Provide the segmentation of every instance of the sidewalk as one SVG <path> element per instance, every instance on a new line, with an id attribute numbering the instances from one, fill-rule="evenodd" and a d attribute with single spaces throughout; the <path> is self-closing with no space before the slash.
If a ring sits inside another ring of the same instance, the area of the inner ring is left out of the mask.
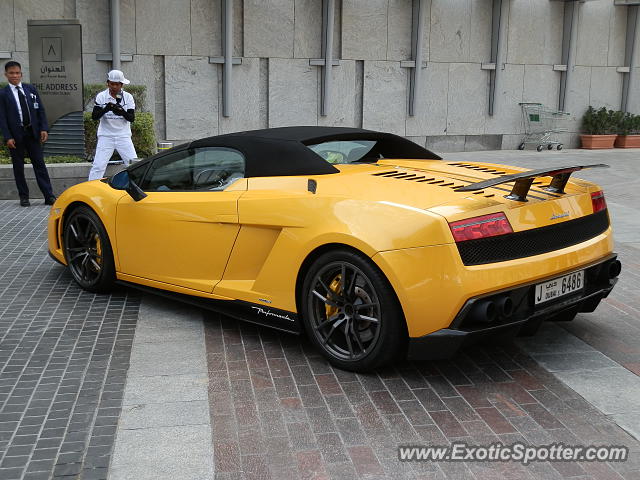
<path id="1" fill-rule="evenodd" d="M 0 479 L 7 479 L 265 479 L 449 479 L 460 478 L 483 479 L 640 478 L 640 393 L 634 390 L 640 381 L 640 299 L 637 293 L 640 277 L 640 154 L 633 151 L 565 151 L 557 152 L 513 151 L 448 153 L 446 160 L 477 160 L 539 168 L 552 165 L 607 163 L 613 168 L 588 170 L 575 176 L 594 180 L 604 186 L 623 269 L 619 283 L 609 298 L 593 314 L 581 314 L 570 324 L 547 324 L 541 335 L 511 345 L 474 347 L 447 361 L 402 364 L 364 376 L 334 369 L 303 339 L 127 290 L 106 296 L 80 291 L 64 268 L 50 260 L 46 253 L 46 208 L 35 201 L 30 209 L 20 208 L 15 200 L 0 201 Z M 397 446 L 447 445 L 454 440 L 485 447 L 494 442 L 542 445 L 559 442 L 569 445 L 623 445 L 631 449 L 627 462 L 535 462 L 527 466 L 512 462 L 399 462 Z"/>

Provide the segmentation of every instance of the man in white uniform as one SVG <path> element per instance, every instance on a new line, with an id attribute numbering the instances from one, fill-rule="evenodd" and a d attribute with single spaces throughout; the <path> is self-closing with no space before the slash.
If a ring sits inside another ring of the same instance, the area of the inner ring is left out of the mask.
<path id="1" fill-rule="evenodd" d="M 97 133 L 97 145 L 92 167 L 89 174 L 89 180 L 99 179 L 103 177 L 107 164 L 115 149 L 127 166 L 137 156 L 131 138 L 131 131 L 130 124 L 135 120 L 135 103 L 132 95 L 122 89 L 123 85 L 131 82 L 124 77 L 123 71 L 117 70 L 111 70 L 108 74 L 107 89 L 96 95 L 92 118 L 100 121 Z"/>

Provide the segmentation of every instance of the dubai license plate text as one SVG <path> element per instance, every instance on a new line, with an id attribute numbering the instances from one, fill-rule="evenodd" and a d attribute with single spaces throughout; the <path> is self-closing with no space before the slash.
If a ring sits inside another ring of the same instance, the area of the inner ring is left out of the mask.
<path id="1" fill-rule="evenodd" d="M 582 289 L 584 286 L 584 271 L 579 271 L 536 285 L 535 293 L 535 305 L 556 299 Z"/>

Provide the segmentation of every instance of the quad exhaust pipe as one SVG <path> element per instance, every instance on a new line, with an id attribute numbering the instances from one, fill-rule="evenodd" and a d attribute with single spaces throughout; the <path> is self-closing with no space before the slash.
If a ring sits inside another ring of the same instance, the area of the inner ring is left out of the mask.
<path id="1" fill-rule="evenodd" d="M 609 279 L 613 279 L 617 277 L 618 277 L 621 272 L 621 263 L 619 260 L 615 260 L 609 264 L 608 273 L 608 275 Z"/>
<path id="2" fill-rule="evenodd" d="M 514 309 L 513 300 L 507 295 L 492 299 L 482 300 L 475 303 L 470 313 L 468 318 L 474 322 L 485 323 L 493 323 L 498 317 L 507 319 L 512 316 Z"/>

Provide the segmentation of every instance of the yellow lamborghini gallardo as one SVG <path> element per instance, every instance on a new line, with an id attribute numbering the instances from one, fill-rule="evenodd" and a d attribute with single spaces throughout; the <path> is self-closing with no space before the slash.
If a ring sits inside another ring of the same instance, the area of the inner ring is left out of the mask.
<path id="1" fill-rule="evenodd" d="M 611 227 L 603 193 L 596 184 L 569 178 L 576 170 L 607 165 L 571 166 L 537 170 L 471 162 L 449 162 L 410 141 L 390 134 L 352 128 L 291 127 L 235 133 L 197 140 L 143 160 L 107 179 L 83 183 L 65 190 L 52 208 L 48 224 L 49 252 L 54 259 L 68 266 L 76 282 L 87 291 L 106 292 L 117 282 L 161 293 L 242 319 L 294 333 L 305 333 L 334 366 L 364 372 L 404 355 L 421 359 L 449 357 L 461 346 L 484 337 L 534 333 L 543 320 L 570 320 L 579 312 L 592 312 L 615 285 L 621 266 L 614 253 Z"/>

